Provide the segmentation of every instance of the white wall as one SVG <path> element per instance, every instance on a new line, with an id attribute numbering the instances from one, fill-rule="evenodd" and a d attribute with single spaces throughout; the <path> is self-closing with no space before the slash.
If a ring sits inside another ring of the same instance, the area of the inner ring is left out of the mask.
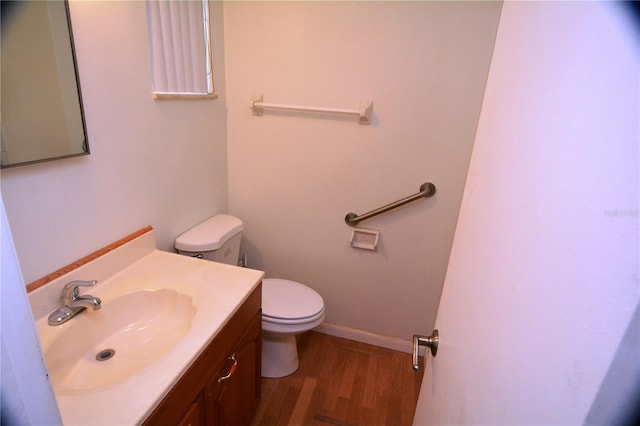
<path id="1" fill-rule="evenodd" d="M 72 1 L 70 7 L 91 155 L 84 157 L 3 170 L 1 176 L 2 193 L 25 281 L 30 282 L 72 262 L 144 226 L 152 225 L 156 231 L 159 248 L 172 251 L 174 237 L 215 212 L 224 212 L 227 208 L 227 169 L 222 4 L 212 3 L 215 84 L 220 98 L 216 100 L 168 101 L 152 101 L 145 2 L 100 2 Z"/>
<path id="2" fill-rule="evenodd" d="M 402 339 L 410 339 L 412 333 L 429 331 L 435 317 L 478 118 L 501 5 L 494 2 L 230 2 L 224 4 L 227 91 L 228 97 L 229 210 L 245 222 L 244 247 L 251 266 L 266 270 L 268 276 L 297 280 L 317 290 L 324 297 L 329 323 Z M 273 113 L 254 118 L 248 108 L 252 92 L 264 92 L 264 102 L 355 108 L 361 99 L 373 100 L 373 123 L 369 126 L 358 125 L 356 121 L 313 116 Z M 437 185 L 437 194 L 360 225 L 382 231 L 377 253 L 350 248 L 351 230 L 343 221 L 348 212 L 363 213 L 419 191 L 420 184 L 429 181 Z"/>

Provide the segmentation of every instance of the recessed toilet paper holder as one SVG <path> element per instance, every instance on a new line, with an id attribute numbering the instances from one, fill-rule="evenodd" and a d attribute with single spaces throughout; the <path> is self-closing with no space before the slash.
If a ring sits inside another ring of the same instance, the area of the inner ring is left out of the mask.
<path id="1" fill-rule="evenodd" d="M 437 329 L 433 331 L 432 336 L 423 336 L 415 334 L 413 336 L 413 354 L 412 360 L 413 366 L 412 366 L 415 371 L 419 371 L 418 354 L 418 350 L 419 346 L 425 346 L 429 348 L 433 357 L 435 357 L 437 353 L 438 346 L 439 340 L 439 334 Z"/>
<path id="2" fill-rule="evenodd" d="M 376 251 L 377 249 L 380 236 L 380 232 L 378 230 L 359 228 L 353 228 L 352 230 L 351 243 L 352 247 Z"/>

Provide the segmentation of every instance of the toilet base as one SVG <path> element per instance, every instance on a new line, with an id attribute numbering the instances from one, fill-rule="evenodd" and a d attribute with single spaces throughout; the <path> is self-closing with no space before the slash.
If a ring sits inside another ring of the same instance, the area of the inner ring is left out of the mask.
<path id="1" fill-rule="evenodd" d="M 299 364 L 296 339 L 295 335 L 280 335 L 268 334 L 263 331 L 262 340 L 262 357 L 261 365 L 262 369 L 261 376 L 267 378 L 275 378 L 284 377 L 294 373 L 298 369 Z"/>

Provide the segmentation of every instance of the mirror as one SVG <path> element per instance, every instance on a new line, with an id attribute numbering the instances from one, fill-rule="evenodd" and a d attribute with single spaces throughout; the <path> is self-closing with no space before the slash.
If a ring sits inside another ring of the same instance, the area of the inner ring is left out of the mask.
<path id="1" fill-rule="evenodd" d="M 1 0 L 1 87 L 0 138 L 1 146 L 0 167 L 4 168 L 63 158 L 89 154 L 80 89 L 74 53 L 71 26 L 67 1 L 11 1 Z"/>

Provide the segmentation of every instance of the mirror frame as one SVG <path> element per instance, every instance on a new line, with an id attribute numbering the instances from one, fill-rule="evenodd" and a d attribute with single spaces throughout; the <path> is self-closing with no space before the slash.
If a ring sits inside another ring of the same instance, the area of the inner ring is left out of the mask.
<path id="1" fill-rule="evenodd" d="M 40 158 L 38 159 L 5 164 L 0 161 L 0 169 L 10 168 L 20 166 L 70 158 L 81 156 L 89 155 L 90 151 L 88 139 L 86 122 L 81 87 L 79 76 L 75 46 L 68 0 L 63 0 L 68 31 L 72 59 L 79 107 L 84 139 L 81 145 L 82 152 L 71 153 L 69 154 L 52 157 Z"/>

